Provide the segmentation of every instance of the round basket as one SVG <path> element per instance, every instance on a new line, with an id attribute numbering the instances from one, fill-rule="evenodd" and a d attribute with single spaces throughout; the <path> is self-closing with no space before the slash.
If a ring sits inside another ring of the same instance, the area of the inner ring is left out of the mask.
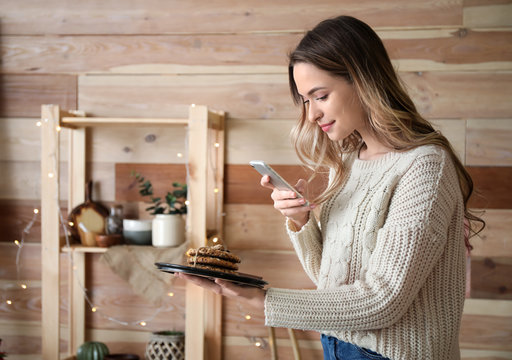
<path id="1" fill-rule="evenodd" d="M 184 335 L 181 333 L 177 333 L 165 334 L 169 332 L 159 332 L 155 333 L 152 333 L 150 340 L 147 345 L 145 355 L 146 360 L 185 360 L 184 349 L 185 345 L 184 342 Z"/>

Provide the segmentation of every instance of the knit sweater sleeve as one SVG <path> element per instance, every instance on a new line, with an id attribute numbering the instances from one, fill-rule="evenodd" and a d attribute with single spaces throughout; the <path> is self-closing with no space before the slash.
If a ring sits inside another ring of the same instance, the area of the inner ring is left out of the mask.
<path id="1" fill-rule="evenodd" d="M 310 217 L 307 223 L 298 231 L 295 232 L 289 219 L 286 223 L 288 234 L 292 243 L 299 260 L 300 261 L 305 272 L 315 285 L 318 285 L 318 280 L 320 268 L 322 252 L 322 246 L 321 233 L 315 216 L 313 212 L 310 212 Z"/>
<path id="2" fill-rule="evenodd" d="M 377 243 L 369 261 L 365 277 L 350 284 L 328 289 L 304 290 L 269 288 L 265 300 L 265 313 L 266 325 L 318 331 L 357 330 L 367 330 L 385 328 L 401 319 L 425 282 L 443 252 L 447 239 L 447 232 L 456 203 L 460 200 L 459 184 L 453 165 L 444 152 L 421 156 L 414 160 L 394 189 L 384 225 L 378 230 Z"/>

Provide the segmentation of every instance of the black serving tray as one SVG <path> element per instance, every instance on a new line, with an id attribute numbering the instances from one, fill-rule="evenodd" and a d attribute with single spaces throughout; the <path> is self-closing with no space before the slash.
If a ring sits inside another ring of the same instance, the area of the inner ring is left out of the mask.
<path id="1" fill-rule="evenodd" d="M 161 271 L 171 273 L 179 272 L 191 275 L 205 277 L 213 280 L 213 279 L 217 278 L 233 282 L 240 285 L 252 286 L 262 288 L 268 283 L 258 276 L 242 273 L 228 273 L 206 269 L 198 268 L 191 266 L 158 262 L 154 265 Z"/>

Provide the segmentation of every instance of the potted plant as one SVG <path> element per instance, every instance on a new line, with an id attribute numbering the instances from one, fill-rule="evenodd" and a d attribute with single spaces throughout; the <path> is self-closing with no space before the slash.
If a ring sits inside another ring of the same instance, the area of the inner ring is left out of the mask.
<path id="1" fill-rule="evenodd" d="M 173 189 L 166 194 L 163 198 L 154 196 L 152 183 L 141 174 L 132 171 L 132 176 L 134 176 L 138 184 L 139 194 L 147 199 L 150 206 L 146 208 L 150 215 L 154 215 L 152 222 L 152 244 L 156 247 L 170 247 L 177 246 L 185 241 L 185 223 L 183 217 L 187 212 L 187 185 L 176 182 L 172 183 Z"/>

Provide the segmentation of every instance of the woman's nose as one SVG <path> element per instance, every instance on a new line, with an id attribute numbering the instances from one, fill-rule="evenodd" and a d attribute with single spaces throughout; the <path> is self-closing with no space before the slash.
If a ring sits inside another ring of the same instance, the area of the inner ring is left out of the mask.
<path id="1" fill-rule="evenodd" d="M 311 104 L 309 104 L 308 109 L 308 120 L 313 123 L 317 122 L 321 117 L 321 112 L 318 108 Z"/>

